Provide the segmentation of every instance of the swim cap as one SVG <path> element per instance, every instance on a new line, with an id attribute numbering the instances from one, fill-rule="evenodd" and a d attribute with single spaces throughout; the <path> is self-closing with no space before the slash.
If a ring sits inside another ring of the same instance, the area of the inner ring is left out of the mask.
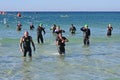
<path id="1" fill-rule="evenodd" d="M 42 26 L 44 24 L 40 23 L 39 26 Z"/>
<path id="2" fill-rule="evenodd" d="M 88 26 L 86 23 L 84 27 L 87 28 Z"/>
<path id="3" fill-rule="evenodd" d="M 111 24 L 107 25 L 111 27 L 112 25 Z"/>

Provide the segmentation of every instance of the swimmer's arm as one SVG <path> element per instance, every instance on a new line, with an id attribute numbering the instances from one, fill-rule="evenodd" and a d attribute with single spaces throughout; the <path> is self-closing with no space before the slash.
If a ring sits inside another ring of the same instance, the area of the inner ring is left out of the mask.
<path id="1" fill-rule="evenodd" d="M 19 48 L 20 46 L 20 51 L 23 52 L 22 44 L 23 40 L 23 38 L 21 38 L 20 41 Z"/>
<path id="2" fill-rule="evenodd" d="M 113 27 L 111 27 L 111 30 L 113 30 Z"/>
<path id="3" fill-rule="evenodd" d="M 69 42 L 69 40 L 67 39 L 65 39 L 65 42 Z"/>
<path id="4" fill-rule="evenodd" d="M 86 31 L 84 27 L 80 28 L 81 31 L 85 32 Z"/>
<path id="5" fill-rule="evenodd" d="M 43 29 L 44 35 L 46 33 L 44 27 Z"/>
<path id="6" fill-rule="evenodd" d="M 65 42 L 69 42 L 69 40 L 67 38 L 63 37 L 62 40 L 63 44 Z"/>
<path id="7" fill-rule="evenodd" d="M 64 39 L 63 38 L 62 43 L 66 42 L 70 42 L 69 41 L 68 39 Z"/>
<path id="8" fill-rule="evenodd" d="M 35 45 L 32 39 L 32 38 L 31 36 L 31 42 L 34 50 L 35 52 Z"/>

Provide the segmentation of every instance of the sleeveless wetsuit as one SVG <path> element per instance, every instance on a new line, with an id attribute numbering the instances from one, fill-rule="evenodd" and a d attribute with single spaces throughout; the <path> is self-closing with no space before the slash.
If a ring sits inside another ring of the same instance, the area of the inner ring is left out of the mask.
<path id="1" fill-rule="evenodd" d="M 32 57 L 31 50 L 30 41 L 31 43 L 31 36 L 28 36 L 27 39 L 24 35 L 23 38 L 23 44 L 24 52 L 24 56 L 25 58 L 28 51 L 30 53 L 28 54 L 31 58 Z"/>

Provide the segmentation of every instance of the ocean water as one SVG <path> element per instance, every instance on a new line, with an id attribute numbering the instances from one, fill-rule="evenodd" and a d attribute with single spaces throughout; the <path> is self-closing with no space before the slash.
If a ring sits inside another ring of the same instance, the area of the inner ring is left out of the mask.
<path id="1" fill-rule="evenodd" d="M 120 12 L 20 12 L 22 16 L 21 18 L 16 17 L 17 13 L 18 12 L 8 12 L 4 15 L 0 15 L 0 80 L 120 80 Z M 25 62 L 23 58 L 22 54 L 19 49 L 19 41 L 21 36 L 22 38 L 24 31 L 28 31 L 29 33 L 32 37 L 36 47 L 36 51 L 34 53 L 33 51 L 33 56 L 32 60 L 30 60 L 28 56 Z M 55 44 L 55 37 L 50 29 L 50 27 L 54 24 L 59 25 L 59 26 L 66 31 L 62 35 L 69 39 L 69 42 L 66 43 L 66 52 L 65 56 L 60 56 L 57 51 L 57 48 Z M 84 26 L 86 24 L 88 24 L 89 28 L 91 29 L 90 46 L 88 47 L 83 46 L 83 34 L 80 30 L 80 28 Z M 41 22 L 45 28 L 46 33 L 44 36 L 44 44 L 39 44 L 37 43 L 36 34 L 36 29 L 37 27 Z M 112 24 L 113 29 L 111 38 L 106 36 L 107 29 L 108 24 Z M 75 35 L 71 35 L 69 32 L 69 28 L 71 24 L 74 24 L 77 30 Z M 19 22 L 23 25 L 22 27 L 22 31 L 17 31 L 16 28 L 18 22 Z M 29 26 L 31 22 L 34 24 L 35 28 L 34 30 L 29 30 Z"/>

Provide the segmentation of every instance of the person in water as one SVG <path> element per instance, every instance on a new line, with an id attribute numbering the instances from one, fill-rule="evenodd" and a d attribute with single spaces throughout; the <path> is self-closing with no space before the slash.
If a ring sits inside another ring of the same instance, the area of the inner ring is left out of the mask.
<path id="1" fill-rule="evenodd" d="M 91 34 L 91 32 L 89 28 L 88 29 L 88 25 L 86 25 L 80 29 L 82 30 L 80 31 L 83 31 L 83 36 L 84 34 L 83 38 L 84 36 L 83 43 L 84 41 L 84 45 L 89 45 L 90 43 L 89 39 Z"/>
<path id="2" fill-rule="evenodd" d="M 31 44 L 31 42 L 34 50 L 35 52 L 35 46 L 31 36 L 28 35 L 30 34 L 26 31 L 25 30 L 24 35 L 25 36 L 21 37 L 20 42 L 19 46 L 20 44 L 20 50 L 23 54 L 23 57 L 26 57 L 27 53 L 28 52 L 30 53 L 28 54 L 31 59 L 32 57 L 32 53 Z"/>
<path id="3" fill-rule="evenodd" d="M 71 26 L 69 30 L 71 34 L 75 34 L 76 30 L 76 28 L 72 23 Z"/>
<path id="4" fill-rule="evenodd" d="M 19 13 L 18 11 L 17 17 L 21 17 L 20 11 Z"/>
<path id="5" fill-rule="evenodd" d="M 55 30 L 56 35 L 57 34 L 62 33 L 60 34 L 65 33 L 65 30 L 60 29 L 60 26 L 57 26 Z"/>
<path id="6" fill-rule="evenodd" d="M 44 43 L 42 32 L 44 32 L 44 35 L 46 33 L 44 27 L 43 29 L 43 24 L 40 24 L 37 29 L 37 42 L 40 43 L 39 39 L 40 41 L 41 39 L 41 43 Z"/>
<path id="7" fill-rule="evenodd" d="M 31 22 L 30 26 L 30 30 L 33 30 L 34 28 L 34 26 Z"/>
<path id="8" fill-rule="evenodd" d="M 52 33 L 55 33 L 56 27 L 57 27 L 56 24 L 53 24 L 53 25 L 50 30 L 52 30 Z"/>
<path id="9" fill-rule="evenodd" d="M 113 28 L 111 24 L 109 24 L 107 28 L 107 36 L 111 36 L 112 34 L 112 32 Z"/>
<path id="10" fill-rule="evenodd" d="M 58 52 L 61 56 L 63 54 L 64 56 L 65 52 L 65 42 L 66 42 L 70 41 L 65 37 L 61 35 L 63 34 L 59 33 L 57 36 L 56 40 L 56 44 L 58 48 Z"/>
<path id="11" fill-rule="evenodd" d="M 17 25 L 17 31 L 21 31 L 22 27 L 22 24 L 19 22 Z"/>

